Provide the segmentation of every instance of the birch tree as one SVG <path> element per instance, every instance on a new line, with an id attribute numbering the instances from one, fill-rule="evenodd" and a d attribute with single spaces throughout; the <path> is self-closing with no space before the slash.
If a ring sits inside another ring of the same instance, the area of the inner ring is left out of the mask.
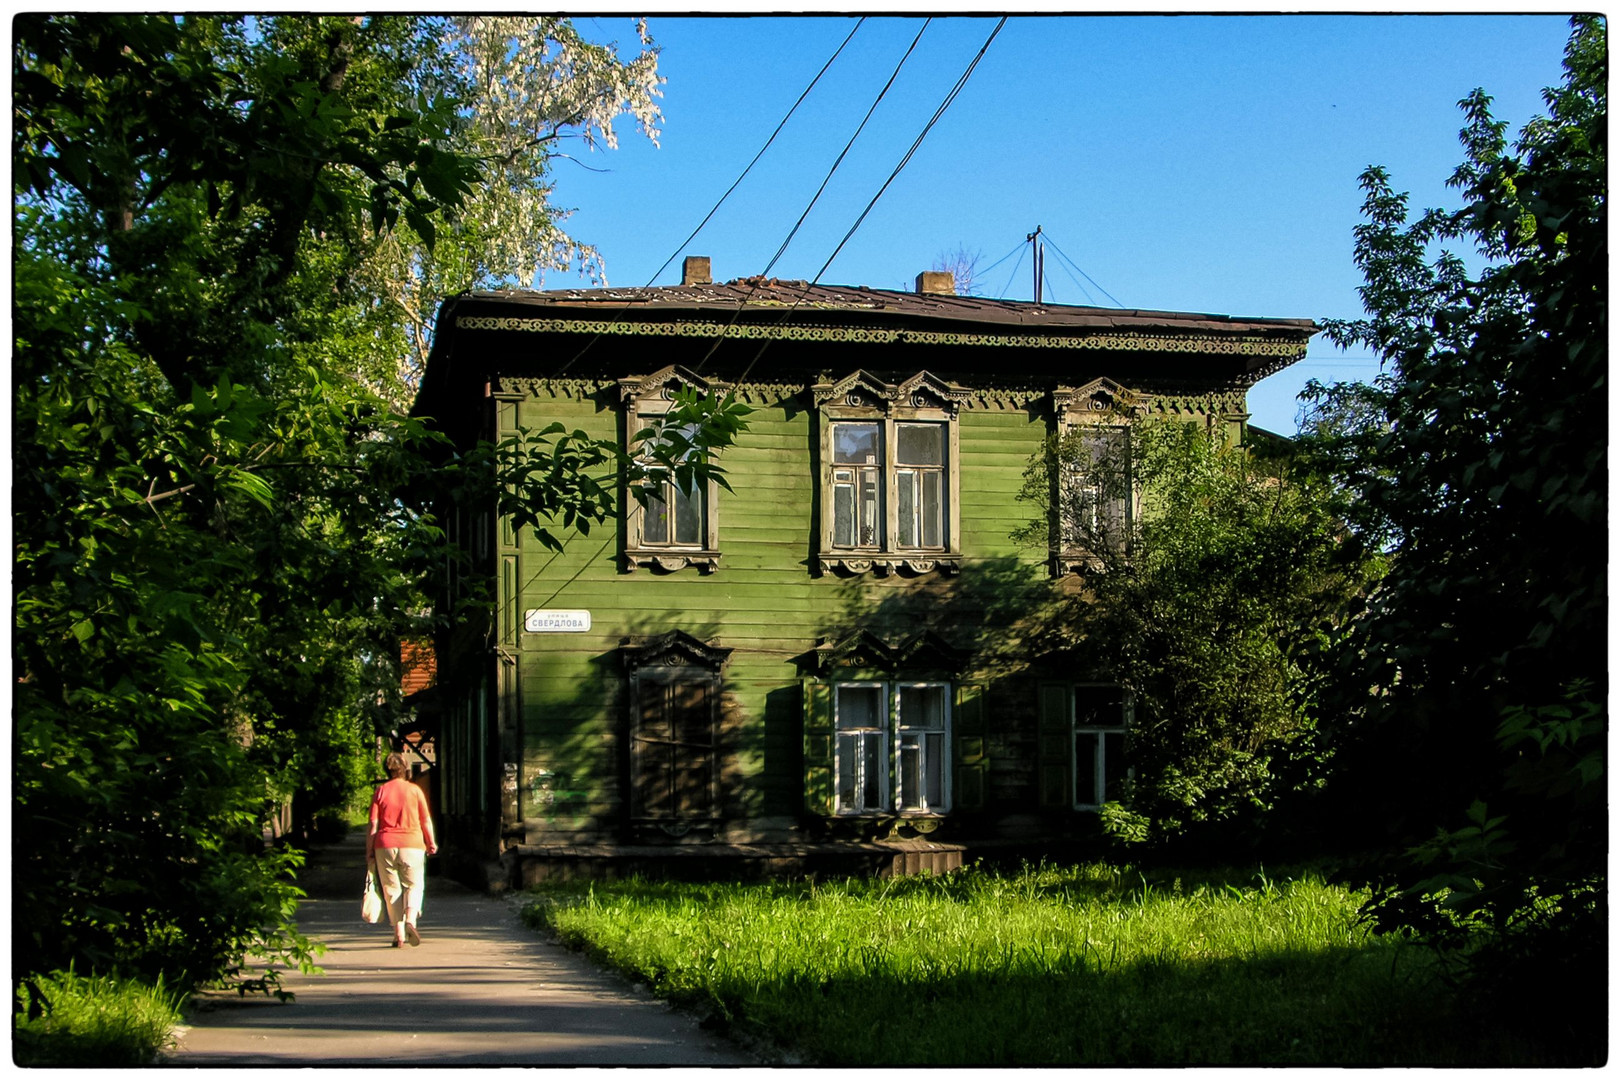
<path id="1" fill-rule="evenodd" d="M 409 85 L 428 97 L 444 95 L 463 103 L 456 124 L 456 146 L 482 164 L 483 180 L 450 220 L 425 237 L 407 226 L 380 239 L 358 274 L 367 297 L 383 305 L 397 335 L 388 339 L 399 358 L 390 378 L 384 364 L 373 371 L 379 390 L 400 406 L 414 393 L 430 349 L 434 316 L 444 298 L 470 288 L 529 287 L 542 284 L 547 272 L 575 269 L 597 283 L 606 284 L 606 264 L 597 247 L 564 231 L 570 211 L 555 204 L 556 172 L 561 162 L 576 162 L 619 146 L 618 123 L 629 120 L 638 134 L 657 144 L 661 121 L 658 54 L 643 20 L 635 22 L 635 48 L 622 57 L 615 45 L 588 41 L 569 18 L 519 16 L 462 16 L 424 21 L 417 44 L 422 55 Z"/>

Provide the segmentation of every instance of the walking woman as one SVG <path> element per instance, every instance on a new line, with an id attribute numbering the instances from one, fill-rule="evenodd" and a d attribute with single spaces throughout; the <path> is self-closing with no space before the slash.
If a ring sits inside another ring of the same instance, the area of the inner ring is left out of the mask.
<path id="1" fill-rule="evenodd" d="M 401 947 L 407 939 L 413 947 L 421 944 L 416 922 L 421 909 L 425 879 L 425 857 L 436 852 L 437 847 L 426 798 L 419 787 L 407 780 L 407 766 L 403 754 L 389 753 L 385 761 L 385 769 L 391 778 L 378 788 L 370 809 L 370 823 L 366 847 L 366 860 L 376 859 L 377 874 L 394 930 L 394 947 Z"/>

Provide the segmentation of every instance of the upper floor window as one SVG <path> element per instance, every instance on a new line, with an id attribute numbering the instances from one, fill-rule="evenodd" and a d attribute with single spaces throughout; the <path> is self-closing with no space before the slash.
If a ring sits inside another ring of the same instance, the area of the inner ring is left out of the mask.
<path id="1" fill-rule="evenodd" d="M 1052 473 L 1053 539 L 1053 572 L 1061 575 L 1109 554 L 1126 553 L 1137 514 L 1135 481 L 1132 467 L 1129 392 L 1104 378 L 1078 390 L 1060 390 L 1054 394 L 1058 462 Z"/>
<path id="2" fill-rule="evenodd" d="M 649 548 L 684 549 L 702 549 L 707 547 L 707 485 L 697 484 L 684 488 L 672 477 L 665 474 L 658 480 L 655 490 L 648 492 L 645 505 L 641 507 L 639 546 Z"/>
<path id="3" fill-rule="evenodd" d="M 661 478 L 655 476 L 644 502 L 627 490 L 624 501 L 625 552 L 624 566 L 629 572 L 643 566 L 670 572 L 691 566 L 707 574 L 719 568 L 719 542 L 718 485 L 711 480 L 685 488 L 668 474 Z M 710 390 L 708 382 L 673 365 L 647 377 L 621 380 L 620 385 L 625 407 L 625 441 L 632 442 L 639 433 L 656 426 L 669 410 L 675 389 L 683 385 Z"/>
<path id="4" fill-rule="evenodd" d="M 1122 425 L 1085 424 L 1073 427 L 1061 444 L 1059 527 L 1065 551 L 1124 550 L 1132 517 L 1132 495 L 1129 429 Z"/>
<path id="5" fill-rule="evenodd" d="M 897 568 L 921 573 L 939 568 L 951 573 L 959 566 L 958 457 L 957 411 L 960 392 L 923 372 L 896 387 L 860 371 L 840 382 L 814 388 L 822 424 L 821 518 L 819 568 L 885 574 Z"/>

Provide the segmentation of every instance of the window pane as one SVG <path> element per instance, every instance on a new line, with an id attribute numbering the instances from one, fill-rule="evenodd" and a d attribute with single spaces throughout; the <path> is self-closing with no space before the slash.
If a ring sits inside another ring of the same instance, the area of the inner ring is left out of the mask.
<path id="1" fill-rule="evenodd" d="M 672 725 L 674 737 L 676 741 L 699 747 L 707 747 L 712 741 L 711 713 L 708 696 L 708 685 L 698 682 L 678 682 L 671 687 L 673 719 Z"/>
<path id="2" fill-rule="evenodd" d="M 844 811 L 864 811 L 881 809 L 882 735 L 874 733 L 841 734 L 838 739 L 838 786 L 837 809 Z"/>
<path id="3" fill-rule="evenodd" d="M 860 502 L 859 541 L 862 546 L 876 546 L 878 542 L 878 523 L 880 515 L 879 480 L 880 472 L 875 469 L 861 469 L 860 474 Z"/>
<path id="4" fill-rule="evenodd" d="M 907 734 L 900 737 L 897 772 L 900 788 L 899 806 L 904 810 L 921 810 L 926 808 L 923 796 L 923 748 L 916 734 Z"/>
<path id="5" fill-rule="evenodd" d="M 689 752 L 675 769 L 673 780 L 673 802 L 677 816 L 707 816 L 713 812 L 712 783 L 708 756 Z"/>
<path id="6" fill-rule="evenodd" d="M 879 686 L 842 686 L 837 688 L 837 697 L 835 706 L 837 727 L 844 730 L 861 729 L 879 729 L 883 727 L 883 688 Z"/>
<path id="7" fill-rule="evenodd" d="M 840 464 L 879 465 L 882 461 L 881 438 L 881 425 L 874 423 L 836 423 L 832 425 L 834 462 Z"/>
<path id="8" fill-rule="evenodd" d="M 672 737 L 667 702 L 668 687 L 663 684 L 644 681 L 639 684 L 639 725 L 637 734 L 640 738 L 667 741 Z"/>
<path id="9" fill-rule="evenodd" d="M 937 471 L 923 474 L 923 484 L 921 517 L 922 533 L 921 544 L 926 547 L 943 547 L 944 525 L 943 473 Z"/>
<path id="10" fill-rule="evenodd" d="M 943 730 L 945 723 L 945 686 L 906 686 L 900 688 L 900 724 L 907 728 L 925 728 L 933 730 Z"/>
<path id="11" fill-rule="evenodd" d="M 637 774 L 634 780 L 636 811 L 640 816 L 659 817 L 670 817 L 674 809 L 671 786 L 674 763 L 674 747 L 666 743 L 642 743 L 637 746 Z"/>
<path id="12" fill-rule="evenodd" d="M 928 807 L 937 810 L 945 809 L 944 786 L 945 738 L 943 734 L 930 733 L 924 736 L 925 758 L 925 788 Z"/>
<path id="13" fill-rule="evenodd" d="M 1077 727 L 1121 727 L 1124 721 L 1124 689 L 1117 686 L 1076 686 L 1074 690 L 1075 696 L 1075 723 Z"/>
<path id="14" fill-rule="evenodd" d="M 1080 805 L 1100 805 L 1098 787 L 1098 766 L 1101 747 L 1099 734 L 1094 732 L 1077 732 L 1076 737 L 1075 771 L 1076 793 L 1076 803 Z"/>
<path id="15" fill-rule="evenodd" d="M 676 544 L 699 546 L 702 542 L 703 520 L 703 499 L 701 491 L 695 488 L 689 493 L 680 491 L 671 484 L 670 489 L 674 496 L 675 540 Z"/>
<path id="16" fill-rule="evenodd" d="M 1118 783 L 1125 777 L 1123 752 L 1124 736 L 1122 732 L 1108 732 L 1103 735 L 1104 769 L 1104 790 L 1101 802 L 1119 798 L 1122 794 Z"/>
<path id="17" fill-rule="evenodd" d="M 944 465 L 944 426 L 939 424 L 899 424 L 896 431 L 897 441 L 896 453 L 898 465 Z"/>
<path id="18" fill-rule="evenodd" d="M 854 547 L 856 522 L 855 517 L 855 493 L 853 472 L 849 470 L 834 471 L 833 510 L 834 521 L 833 528 L 833 542 L 836 547 Z"/>
<path id="19" fill-rule="evenodd" d="M 896 486 L 898 517 L 898 541 L 901 546 L 914 547 L 918 545 L 917 495 L 918 477 L 917 472 L 901 470 L 896 474 Z"/>
<path id="20" fill-rule="evenodd" d="M 669 541 L 669 506 L 659 495 L 649 494 L 644 512 L 643 537 L 645 544 L 663 544 Z"/>

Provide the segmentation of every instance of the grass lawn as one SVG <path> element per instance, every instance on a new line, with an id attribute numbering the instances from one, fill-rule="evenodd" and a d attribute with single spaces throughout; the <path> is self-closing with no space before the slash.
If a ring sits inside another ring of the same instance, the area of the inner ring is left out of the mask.
<path id="1" fill-rule="evenodd" d="M 55 972 L 38 980 L 43 1015 L 28 1017 L 30 996 L 22 986 L 15 987 L 12 1043 L 14 1063 L 19 1066 L 73 1066 L 118 1067 L 150 1065 L 171 1039 L 174 1026 L 181 1021 L 180 995 L 160 985 L 153 987 L 135 981 L 102 976 L 83 977 L 71 972 Z"/>
<path id="2" fill-rule="evenodd" d="M 1462 1021 L 1426 950 L 1369 934 L 1354 917 L 1363 896 L 1308 875 L 1287 879 L 1212 877 L 1151 883 L 1133 872 L 1095 865 L 1001 874 L 975 869 L 941 877 L 730 884 L 629 881 L 554 885 L 535 890 L 525 913 L 531 924 L 644 982 L 663 997 L 704 1008 L 739 1036 L 774 1047 L 781 1060 L 820 1064 L 1075 1065 L 1536 1063 L 1535 1051 Z"/>

